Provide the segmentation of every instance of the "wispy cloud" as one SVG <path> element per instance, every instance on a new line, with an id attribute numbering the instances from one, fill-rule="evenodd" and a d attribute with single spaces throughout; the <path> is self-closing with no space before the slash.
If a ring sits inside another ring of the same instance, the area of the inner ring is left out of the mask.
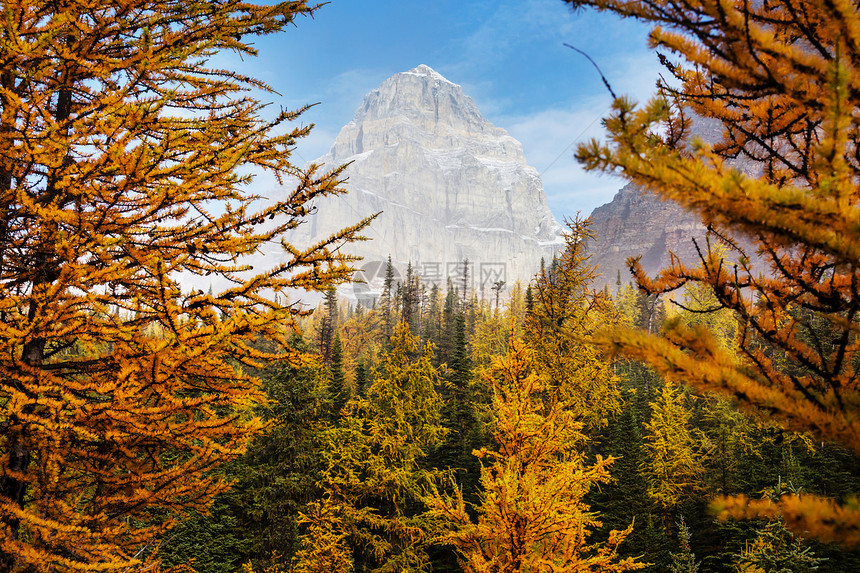
<path id="1" fill-rule="evenodd" d="M 608 93 L 602 92 L 590 97 L 571 101 L 565 106 L 548 108 L 531 114 L 503 116 L 496 119 L 501 126 L 522 143 L 527 161 L 540 172 L 550 207 L 559 218 L 572 215 L 578 211 L 588 214 L 596 207 L 609 201 L 626 182 L 622 178 L 586 172 L 573 158 L 577 145 L 593 138 L 604 140 L 604 132 L 601 120 L 610 112 L 611 98 Z M 650 59 L 635 58 L 616 65 L 620 81 L 614 82 L 613 89 L 619 94 L 627 94 L 643 103 L 653 92 L 657 69 Z"/>

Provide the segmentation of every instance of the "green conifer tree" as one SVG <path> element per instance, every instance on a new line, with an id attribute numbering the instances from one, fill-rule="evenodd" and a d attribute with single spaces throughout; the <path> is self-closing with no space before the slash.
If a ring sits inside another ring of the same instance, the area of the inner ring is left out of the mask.
<path id="1" fill-rule="evenodd" d="M 698 573 L 699 569 L 699 565 L 695 559 L 695 555 L 692 551 L 690 546 L 691 534 L 689 529 L 684 520 L 683 516 L 680 516 L 677 523 L 678 531 L 679 546 L 680 551 L 671 555 L 672 560 L 669 566 L 669 573 Z"/>
<path id="2" fill-rule="evenodd" d="M 344 406 L 350 397 L 351 393 L 350 389 L 347 383 L 343 365 L 343 354 L 341 341 L 339 333 L 335 332 L 334 341 L 332 346 L 331 359 L 329 366 L 330 394 L 332 402 L 332 407 L 333 413 L 337 416 Z"/>
<path id="3" fill-rule="evenodd" d="M 439 445 L 446 432 L 442 424 L 442 400 L 438 393 L 439 373 L 432 363 L 432 344 L 421 348 L 406 323 L 400 321 L 365 397 L 356 397 L 348 403 L 338 423 L 319 434 L 322 445 L 320 457 L 325 468 L 319 481 L 323 496 L 306 507 L 300 520 L 307 528 L 302 538 L 302 546 L 293 561 L 293 567 L 300 571 L 320 571 L 334 560 L 349 563 L 343 567 L 381 573 L 425 570 L 429 562 L 426 549 L 430 542 L 431 523 L 422 515 L 421 491 L 431 479 L 439 479 L 440 471 L 424 469 L 423 463 L 428 453 Z"/>

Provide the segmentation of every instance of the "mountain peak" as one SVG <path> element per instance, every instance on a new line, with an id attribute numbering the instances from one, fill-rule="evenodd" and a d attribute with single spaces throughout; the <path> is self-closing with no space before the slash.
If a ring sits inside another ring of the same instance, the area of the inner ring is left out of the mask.
<path id="1" fill-rule="evenodd" d="M 372 213 L 380 213 L 363 233 L 374 240 L 349 246 L 350 252 L 363 257 L 363 284 L 351 287 L 356 299 L 366 296 L 390 258 L 400 279 L 411 264 L 429 290 L 435 284 L 444 290 L 448 279 L 461 282 L 464 259 L 471 263 L 469 292 L 486 292 L 499 281 L 528 283 L 543 257 L 549 261 L 563 243 L 561 228 L 549 210 L 538 172 L 527 164 L 520 142 L 484 118 L 460 86 L 449 81 L 425 64 L 387 78 L 364 98 L 353 119 L 342 128 L 328 155 L 315 162 L 330 165 L 347 163 L 348 195 L 322 199 L 315 203 L 321 216 L 299 230 L 294 243 L 309 244 L 329 236 L 331 232 Z"/>
<path id="2" fill-rule="evenodd" d="M 445 82 L 449 84 L 455 85 L 443 76 L 425 64 L 420 64 L 420 65 L 407 71 L 396 75 L 402 75 L 402 74 L 422 77 L 426 77 L 430 79 Z"/>
<path id="3" fill-rule="evenodd" d="M 448 80 L 427 65 L 422 64 L 407 71 L 398 73 L 383 81 L 379 87 L 367 94 L 356 112 L 350 125 L 358 125 L 371 121 L 405 122 L 421 126 L 423 132 L 437 135 L 452 134 L 494 134 L 500 136 L 506 135 L 505 131 L 494 127 L 481 115 L 472 99 L 464 94 L 461 86 Z M 343 156 L 340 149 L 333 149 L 332 155 L 339 161 Z"/>

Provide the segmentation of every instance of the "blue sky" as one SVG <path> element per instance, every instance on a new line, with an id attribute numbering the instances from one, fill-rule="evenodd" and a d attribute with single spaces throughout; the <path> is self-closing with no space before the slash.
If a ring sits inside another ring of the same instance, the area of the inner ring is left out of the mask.
<path id="1" fill-rule="evenodd" d="M 349 121 L 364 95 L 392 75 L 424 63 L 464 88 L 486 118 L 522 141 L 527 161 L 541 172 L 550 207 L 559 220 L 580 211 L 586 214 L 611 198 L 624 182 L 612 177 L 584 173 L 572 158 L 575 142 L 601 134 L 600 119 L 607 111 L 611 100 L 596 71 L 586 59 L 563 45 L 565 41 L 587 52 L 596 60 L 616 91 L 643 101 L 653 92 L 659 68 L 655 55 L 646 47 L 647 30 L 642 24 L 588 11 L 573 12 L 560 0 L 333 0 L 310 18 L 299 18 L 294 29 L 258 40 L 259 57 L 242 65 L 282 94 L 271 101 L 289 108 L 320 101 L 303 118 L 317 126 L 311 136 L 299 145 L 297 162 L 314 160 L 327 152 L 342 125 Z"/>

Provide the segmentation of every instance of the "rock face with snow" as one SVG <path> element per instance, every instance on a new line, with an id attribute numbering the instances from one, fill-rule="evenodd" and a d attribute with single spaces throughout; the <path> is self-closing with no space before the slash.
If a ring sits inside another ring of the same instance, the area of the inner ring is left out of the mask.
<path id="1" fill-rule="evenodd" d="M 328 155 L 316 161 L 331 167 L 350 162 L 346 172 L 348 195 L 319 201 L 317 214 L 290 239 L 299 244 L 329 235 L 335 230 L 377 212 L 382 212 L 365 233 L 371 241 L 347 246 L 348 251 L 363 256 L 367 280 L 378 279 L 380 264 L 390 256 L 401 276 L 410 262 L 426 283 L 444 284 L 449 277 L 462 284 L 462 260 L 470 260 L 470 288 L 487 290 L 500 279 L 511 285 L 516 279 L 527 282 L 538 268 L 542 257 L 549 259 L 562 243 L 560 226 L 548 209 L 538 172 L 527 164 L 520 143 L 482 117 L 473 101 L 458 86 L 423 64 L 411 70 L 394 75 L 366 96 L 351 122 L 342 128 Z"/>

